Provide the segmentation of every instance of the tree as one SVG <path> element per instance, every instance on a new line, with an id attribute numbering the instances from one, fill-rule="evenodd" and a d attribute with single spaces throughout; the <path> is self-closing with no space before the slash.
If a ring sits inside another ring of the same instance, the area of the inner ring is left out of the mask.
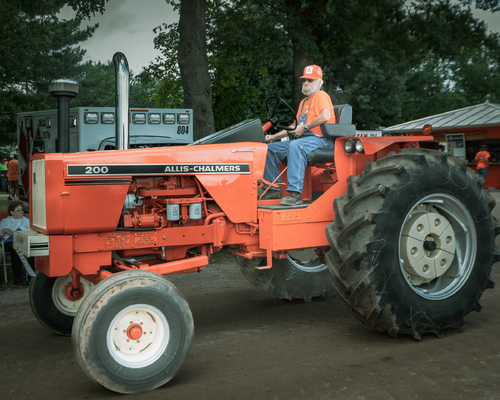
<path id="1" fill-rule="evenodd" d="M 215 123 L 217 130 L 247 117 L 263 117 L 262 104 L 266 96 L 278 92 L 296 108 L 301 96 L 299 79 L 305 65 L 313 63 L 323 66 L 325 88 L 336 104 L 348 102 L 354 106 L 353 120 L 360 128 L 372 129 L 397 123 L 411 116 L 417 118 L 447 107 L 464 104 L 471 98 L 458 91 L 466 87 L 466 80 L 473 77 L 473 55 L 479 47 L 492 52 L 499 43 L 498 35 L 488 34 L 484 23 L 474 18 L 469 7 L 471 0 L 419 0 L 409 3 L 404 0 L 380 0 L 376 2 L 365 0 L 308 1 L 298 0 L 208 0 L 207 5 L 207 32 L 208 71 L 211 77 L 212 98 Z M 174 65 L 164 60 L 159 60 L 151 67 L 156 69 L 155 79 L 160 81 L 159 87 L 166 87 L 160 71 L 165 72 L 176 96 L 180 96 L 181 92 Z M 174 24 L 162 32 L 164 41 L 157 43 L 165 54 L 176 55 L 176 43 L 173 31 L 178 28 Z M 482 8 L 493 11 L 499 8 L 496 1 L 484 0 L 477 2 Z M 493 73 L 493 57 L 483 66 Z M 181 74 L 192 65 L 187 64 L 180 67 Z"/>
<path id="2" fill-rule="evenodd" d="M 180 72 L 184 91 L 184 104 L 185 108 L 191 108 L 195 111 L 193 117 L 194 140 L 199 139 L 212 133 L 215 131 L 215 127 L 212 108 L 212 94 L 210 78 L 208 68 L 206 45 L 206 21 L 205 17 L 206 5 L 206 0 L 181 0 L 180 15 L 178 28 L 179 32 L 179 45 L 177 57 L 180 68 Z"/>
<path id="3" fill-rule="evenodd" d="M 89 38 L 98 26 L 87 26 L 83 31 L 79 28 L 82 20 L 104 10 L 106 0 L 56 0 L 37 2 L 26 0 L 13 1 L 0 0 L 0 34 L 2 38 L 0 45 L 0 129 L 3 133 L 15 130 L 15 114 L 20 111 L 44 108 L 53 102 L 46 93 L 48 82 L 52 79 L 75 75 L 85 51 L 75 45 Z M 76 19 L 61 22 L 56 15 L 65 4 L 77 11 Z"/>

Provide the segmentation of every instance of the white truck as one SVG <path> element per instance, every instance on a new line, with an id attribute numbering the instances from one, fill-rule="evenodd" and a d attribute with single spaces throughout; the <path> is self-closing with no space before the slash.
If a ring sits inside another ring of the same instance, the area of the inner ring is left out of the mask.
<path id="1" fill-rule="evenodd" d="M 130 148 L 140 148 L 185 145 L 193 142 L 193 113 L 192 109 L 129 108 L 130 132 Z M 17 127 L 20 199 L 27 207 L 29 203 L 29 158 L 35 153 L 53 153 L 57 151 L 58 131 L 58 110 L 53 110 L 26 112 L 17 114 Z M 78 107 L 70 108 L 69 135 L 69 149 L 71 153 L 79 152 L 109 150 L 115 149 L 115 107 Z"/>

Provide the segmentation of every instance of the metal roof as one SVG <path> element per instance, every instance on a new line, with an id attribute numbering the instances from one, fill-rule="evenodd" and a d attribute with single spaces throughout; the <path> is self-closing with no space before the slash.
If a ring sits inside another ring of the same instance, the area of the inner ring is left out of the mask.
<path id="1" fill-rule="evenodd" d="M 484 103 L 431 116 L 412 121 L 407 122 L 382 129 L 386 132 L 402 133 L 407 132 L 416 132 L 421 131 L 426 124 L 432 125 L 433 131 L 457 129 L 474 128 L 494 126 L 500 126 L 500 104 L 495 104 L 488 101 Z"/>

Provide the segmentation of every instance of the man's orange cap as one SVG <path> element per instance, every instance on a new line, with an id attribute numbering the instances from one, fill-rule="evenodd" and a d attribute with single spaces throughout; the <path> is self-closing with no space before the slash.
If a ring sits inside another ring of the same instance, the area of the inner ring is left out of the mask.
<path id="1" fill-rule="evenodd" d="M 317 65 L 309 65 L 304 68 L 304 75 L 299 78 L 302 79 L 322 79 L 322 74 L 323 76 L 322 69 Z"/>

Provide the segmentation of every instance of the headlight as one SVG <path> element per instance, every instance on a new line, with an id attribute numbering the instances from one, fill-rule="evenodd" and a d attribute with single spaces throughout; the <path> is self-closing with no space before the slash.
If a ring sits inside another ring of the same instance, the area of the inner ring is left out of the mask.
<path id="1" fill-rule="evenodd" d="M 344 148 L 345 152 L 350 154 L 354 152 L 355 150 L 355 144 L 354 140 L 350 139 L 347 139 L 344 144 Z"/>
<path id="2" fill-rule="evenodd" d="M 360 153 L 364 153 L 364 150 L 362 142 L 358 139 L 356 142 L 355 147 L 356 151 Z"/>

